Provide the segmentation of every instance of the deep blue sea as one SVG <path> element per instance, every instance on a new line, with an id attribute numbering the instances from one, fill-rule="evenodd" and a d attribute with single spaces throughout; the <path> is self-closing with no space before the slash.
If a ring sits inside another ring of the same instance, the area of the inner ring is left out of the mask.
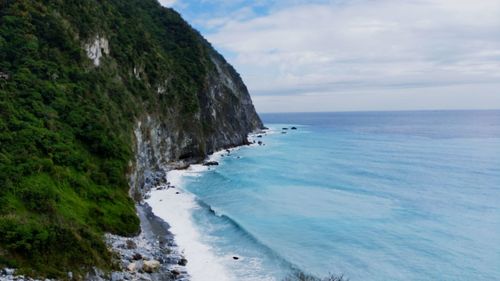
<path id="1" fill-rule="evenodd" d="M 416 112 L 383 112 L 263 114 L 262 118 L 271 131 L 259 138 L 265 145 L 244 147 L 220 159 L 221 165 L 186 181 L 185 189 L 195 194 L 202 208 L 195 210 L 192 215 L 205 241 L 220 256 L 235 255 L 242 259 L 228 261 L 226 266 L 241 280 L 279 280 L 294 268 L 321 277 L 330 273 L 343 274 L 352 281 L 423 280 L 500 280 L 500 111 L 420 111 Z M 282 128 L 298 127 L 282 135 Z"/>

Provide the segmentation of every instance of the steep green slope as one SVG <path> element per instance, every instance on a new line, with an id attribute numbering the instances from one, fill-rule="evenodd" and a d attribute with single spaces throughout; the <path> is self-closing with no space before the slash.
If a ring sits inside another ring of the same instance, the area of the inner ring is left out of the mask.
<path id="1" fill-rule="evenodd" d="M 237 74 L 210 45 L 173 10 L 163 8 L 154 0 L 44 0 L 0 0 L 0 72 L 6 74 L 0 80 L 0 266 L 14 266 L 29 274 L 64 277 L 67 271 L 82 272 L 95 265 L 105 269 L 111 267 L 111 255 L 102 240 L 104 231 L 131 236 L 140 230 L 132 199 L 128 197 L 129 186 L 126 176 L 132 172 L 135 149 L 134 129 L 141 118 L 152 116 L 192 141 L 171 155 L 170 160 L 188 157 L 200 158 L 218 148 L 244 143 L 242 136 L 262 125 L 251 104 L 246 89 Z M 236 82 L 222 83 L 220 77 L 228 74 Z M 242 106 L 244 115 L 236 116 L 232 107 Z M 240 123 L 228 123 L 231 118 L 241 119 Z M 225 135 L 238 135 L 232 139 Z"/>

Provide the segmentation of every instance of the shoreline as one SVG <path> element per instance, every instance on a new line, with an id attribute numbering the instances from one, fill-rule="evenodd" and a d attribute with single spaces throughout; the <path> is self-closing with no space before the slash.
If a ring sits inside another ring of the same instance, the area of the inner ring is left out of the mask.
<path id="1" fill-rule="evenodd" d="M 105 235 L 106 242 L 117 256 L 115 261 L 119 264 L 121 271 L 103 272 L 96 268 L 86 276 L 85 280 L 105 281 L 134 280 L 169 281 L 176 280 L 185 281 L 189 280 L 196 281 L 216 280 L 221 281 L 229 281 L 236 280 L 225 267 L 219 257 L 214 254 L 212 248 L 202 242 L 203 233 L 199 232 L 191 216 L 193 210 L 200 207 L 196 202 L 196 196 L 182 188 L 182 182 L 185 177 L 198 175 L 203 172 L 213 169 L 213 165 L 203 165 L 212 162 L 218 162 L 226 155 L 245 146 L 257 146 L 257 135 L 269 133 L 269 129 L 249 134 L 246 142 L 240 145 L 224 148 L 213 153 L 203 160 L 191 161 L 175 161 L 164 168 L 164 180 L 152 185 L 148 191 L 144 193 L 140 202 L 136 203 L 137 214 L 140 218 L 141 232 L 135 237 L 125 237 L 109 234 Z M 147 262 L 157 263 L 156 267 L 151 270 L 144 268 Z"/>
<path id="2" fill-rule="evenodd" d="M 137 236 L 127 237 L 106 233 L 104 237 L 109 249 L 115 254 L 114 262 L 120 268 L 110 271 L 103 271 L 97 268 L 93 268 L 85 275 L 84 280 L 99 281 L 139 280 L 166 281 L 178 280 L 183 281 L 204 281 L 209 280 L 228 281 L 237 280 L 225 266 L 223 260 L 214 253 L 214 249 L 202 242 L 203 233 L 199 232 L 190 217 L 192 210 L 202 207 L 197 204 L 195 195 L 185 190 L 182 186 L 183 177 L 197 176 L 204 172 L 215 168 L 214 165 L 203 165 L 210 162 L 218 162 L 224 157 L 243 147 L 260 145 L 257 136 L 261 135 L 272 134 L 273 130 L 266 129 L 249 134 L 247 142 L 236 146 L 224 148 L 213 153 L 203 160 L 188 162 L 182 160 L 171 163 L 165 168 L 165 181 L 152 186 L 149 191 L 143 194 L 143 199 L 135 204 L 141 230 Z M 15 270 L 8 273 L 0 271 L 0 280 L 29 280 L 38 281 L 39 279 L 16 275 Z M 233 255 L 226 257 L 233 262 Z M 72 273 L 68 271 L 68 276 L 71 280 Z M 153 268 L 149 268 L 149 263 L 153 263 Z"/>
<path id="3" fill-rule="evenodd" d="M 209 163 L 217 162 L 216 167 L 224 156 L 226 156 L 243 147 L 250 146 L 257 146 L 257 136 L 268 134 L 272 130 L 266 129 L 261 131 L 249 134 L 247 143 L 236 146 L 224 148 L 211 154 L 204 160 L 174 169 L 166 171 L 166 185 L 154 187 L 147 194 L 144 199 L 144 203 L 151 207 L 151 214 L 164 222 L 164 226 L 168 226 L 168 231 L 172 237 L 176 249 L 181 256 L 187 260 L 185 267 L 188 280 L 197 281 L 215 280 L 222 281 L 228 281 L 237 280 L 230 271 L 224 264 L 227 260 L 223 259 L 215 254 L 213 248 L 201 241 L 204 234 L 200 232 L 191 217 L 194 209 L 201 208 L 196 201 L 196 196 L 183 188 L 183 181 L 186 177 L 197 176 L 215 167 Z M 228 260 L 234 261 L 232 255 Z"/>
<path id="4" fill-rule="evenodd" d="M 143 196 L 142 200 L 136 204 L 136 209 L 140 222 L 141 231 L 137 236 L 127 237 L 105 233 L 105 241 L 109 248 L 115 255 L 114 261 L 120 269 L 107 272 L 94 268 L 84 276 L 84 280 L 99 281 L 139 280 L 166 281 L 178 280 L 183 281 L 204 281 L 208 280 L 229 281 L 238 280 L 223 263 L 234 260 L 233 255 L 222 258 L 216 255 L 213 248 L 202 242 L 203 233 L 197 230 L 195 223 L 190 217 L 196 208 L 202 208 L 196 201 L 196 196 L 183 188 L 183 181 L 186 177 L 197 176 L 204 172 L 216 168 L 221 160 L 242 147 L 264 145 L 260 143 L 261 135 L 272 134 L 276 132 L 268 128 L 264 130 L 249 134 L 247 142 L 240 145 L 224 148 L 213 153 L 203 160 L 188 162 L 182 160 L 171 163 L 165 171 L 165 181 L 152 186 Z M 38 281 L 38 279 L 27 279 L 23 276 L 18 276 L 13 272 L 9 274 L 0 273 L 0 280 L 29 280 Z M 157 264 L 150 268 L 146 264 L 152 262 Z M 209 164 L 217 161 L 216 165 Z M 73 275 L 69 272 L 68 277 Z"/>
<path id="5" fill-rule="evenodd" d="M 236 280 L 224 265 L 224 262 L 215 254 L 213 249 L 202 241 L 203 234 L 197 228 L 191 217 L 192 211 L 201 207 L 197 204 L 195 195 L 187 191 L 183 187 L 183 181 L 186 177 L 197 176 L 211 168 L 200 163 L 191 165 L 185 169 L 167 171 L 167 178 L 170 183 L 169 187 L 161 189 L 153 189 L 149 194 L 149 198 L 145 200 L 151 207 L 154 214 L 170 225 L 170 230 L 178 246 L 179 251 L 187 260 L 186 269 L 191 281 L 199 281 L 212 280 L 227 281 Z M 221 159 L 224 154 L 237 149 L 242 146 L 239 146 L 234 148 L 221 150 L 210 155 L 204 162 L 216 162 Z"/>
<path id="6" fill-rule="evenodd" d="M 185 268 L 185 258 L 178 252 L 174 237 L 170 230 L 170 225 L 165 221 L 154 214 L 151 207 L 148 203 L 144 202 L 136 205 L 137 213 L 141 222 L 141 232 L 138 236 L 132 237 L 124 237 L 110 234 L 106 234 L 106 242 L 119 257 L 118 262 L 123 271 L 114 271 L 107 275 L 97 270 L 87 276 L 85 280 L 109 280 L 113 281 L 124 280 L 142 280 L 165 281 L 178 280 L 185 281 L 190 280 Z"/>

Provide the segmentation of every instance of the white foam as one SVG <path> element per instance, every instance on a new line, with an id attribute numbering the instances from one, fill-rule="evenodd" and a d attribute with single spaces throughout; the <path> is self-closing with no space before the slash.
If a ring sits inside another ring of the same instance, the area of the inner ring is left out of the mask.
<path id="1" fill-rule="evenodd" d="M 187 170 L 173 170 L 168 172 L 167 178 L 171 184 L 176 187 L 162 190 L 153 190 L 150 197 L 147 202 L 152 208 L 153 213 L 164 220 L 171 226 L 170 231 L 175 235 L 175 239 L 181 251 L 188 261 L 186 268 L 193 281 L 204 281 L 211 280 L 226 281 L 237 280 L 224 265 L 222 258 L 216 255 L 214 250 L 211 246 L 207 245 L 202 242 L 202 235 L 196 226 L 192 218 L 192 212 L 201 207 L 197 204 L 195 195 L 183 189 L 183 182 L 187 176 L 199 176 L 209 168 L 202 165 L 191 165 Z M 220 151 L 212 155 L 208 161 L 218 161 L 226 151 Z"/>

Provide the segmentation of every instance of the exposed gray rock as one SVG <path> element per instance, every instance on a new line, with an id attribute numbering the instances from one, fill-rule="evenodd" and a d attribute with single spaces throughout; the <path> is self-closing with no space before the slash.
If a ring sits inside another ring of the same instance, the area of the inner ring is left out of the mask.
<path id="1" fill-rule="evenodd" d="M 84 279 L 87 281 L 105 281 L 109 279 L 107 277 L 106 279 L 106 274 L 101 270 L 97 268 L 94 267 L 91 271 L 87 273 Z"/>
<path id="2" fill-rule="evenodd" d="M 160 267 L 160 262 L 156 260 L 149 260 L 143 262 L 143 270 L 147 273 L 153 273 L 158 271 Z"/>
<path id="3" fill-rule="evenodd" d="M 110 277 L 110 281 L 115 281 L 128 280 L 128 278 L 127 278 L 125 273 L 121 272 L 112 272 Z"/>
<path id="4" fill-rule="evenodd" d="M 176 278 L 182 273 L 178 270 L 176 269 L 172 270 L 171 272 L 175 277 Z"/>
<path id="5" fill-rule="evenodd" d="M 127 270 L 131 272 L 135 272 L 138 268 L 137 267 L 137 263 L 135 262 L 133 262 L 127 265 Z"/>
<path id="6" fill-rule="evenodd" d="M 249 133 L 262 130 L 263 125 L 256 112 L 247 89 L 239 75 L 230 64 L 207 43 L 208 63 L 213 64 L 213 71 L 209 71 L 205 78 L 203 91 L 198 94 L 199 112 L 187 122 L 174 107 L 163 108 L 144 114 L 137 118 L 134 130 L 135 144 L 134 148 L 135 159 L 129 163 L 129 175 L 130 195 L 138 202 L 137 209 L 141 222 L 141 233 L 131 239 L 107 234 L 107 241 L 111 248 L 118 253 L 119 261 L 123 271 L 118 276 L 132 280 L 185 280 L 189 277 L 184 268 L 188 261 L 178 254 L 173 235 L 168 232 L 169 225 L 152 214 L 150 207 L 142 203 L 151 189 L 175 188 L 166 179 L 167 171 L 174 169 L 184 169 L 195 163 L 200 163 L 210 154 L 216 151 L 242 145 L 250 144 L 248 140 Z M 159 95 L 167 92 L 168 77 L 153 87 Z M 135 66 L 133 73 L 137 79 L 141 79 L 142 67 Z M 92 48 L 106 44 L 99 38 L 93 42 Z M 216 161 L 208 164 L 217 165 Z"/>
<path id="7" fill-rule="evenodd" d="M 110 52 L 108 40 L 104 37 L 100 36 L 96 36 L 92 41 L 85 45 L 85 49 L 87 53 L 87 55 L 93 62 L 95 66 L 99 66 L 101 61 L 101 58 L 105 55 L 109 55 Z"/>
<path id="8" fill-rule="evenodd" d="M 15 269 L 9 268 L 4 268 L 2 271 L 3 274 L 8 275 L 14 275 L 15 273 Z"/>
<path id="9" fill-rule="evenodd" d="M 182 258 L 181 258 L 178 263 L 178 264 L 182 266 L 186 266 L 188 261 L 186 260 L 188 259 Z"/>
<path id="10" fill-rule="evenodd" d="M 126 245 L 127 249 L 136 249 L 137 247 L 136 243 L 132 240 L 130 239 L 126 241 Z"/>
<path id="11" fill-rule="evenodd" d="M 53 279 L 36 279 L 24 276 L 25 275 L 15 275 L 15 269 L 9 268 L 5 268 L 0 270 L 0 281 L 56 281 Z"/>
<path id="12" fill-rule="evenodd" d="M 140 202 L 151 188 L 161 186 L 168 186 L 166 179 L 166 170 L 186 168 L 191 164 L 202 161 L 207 155 L 219 150 L 241 145 L 249 144 L 247 137 L 249 133 L 262 130 L 263 125 L 256 112 L 247 89 L 239 75 L 232 66 L 227 63 L 223 57 L 210 47 L 207 41 L 208 55 L 215 70 L 207 73 L 204 92 L 198 95 L 200 111 L 188 127 L 173 107 L 160 109 L 161 113 L 146 113 L 137 120 L 134 132 L 135 138 L 135 161 L 130 163 L 130 177 L 131 196 Z"/>
<path id="13" fill-rule="evenodd" d="M 107 234 L 106 237 L 107 242 L 116 253 L 118 258 L 118 263 L 121 265 L 122 271 L 115 272 L 108 276 L 101 276 L 102 280 L 113 280 L 113 276 L 119 276 L 124 280 L 142 280 L 165 281 L 174 280 L 174 275 L 171 270 L 176 270 L 180 273 L 175 280 L 188 280 L 189 276 L 187 272 L 181 269 L 180 263 L 184 258 L 177 250 L 173 235 L 168 231 L 169 225 L 153 214 L 148 204 L 139 204 L 136 206 L 141 222 L 141 233 L 137 236 L 132 238 L 128 238 Z M 132 241 L 136 244 L 136 249 L 129 249 L 126 245 Z"/>

